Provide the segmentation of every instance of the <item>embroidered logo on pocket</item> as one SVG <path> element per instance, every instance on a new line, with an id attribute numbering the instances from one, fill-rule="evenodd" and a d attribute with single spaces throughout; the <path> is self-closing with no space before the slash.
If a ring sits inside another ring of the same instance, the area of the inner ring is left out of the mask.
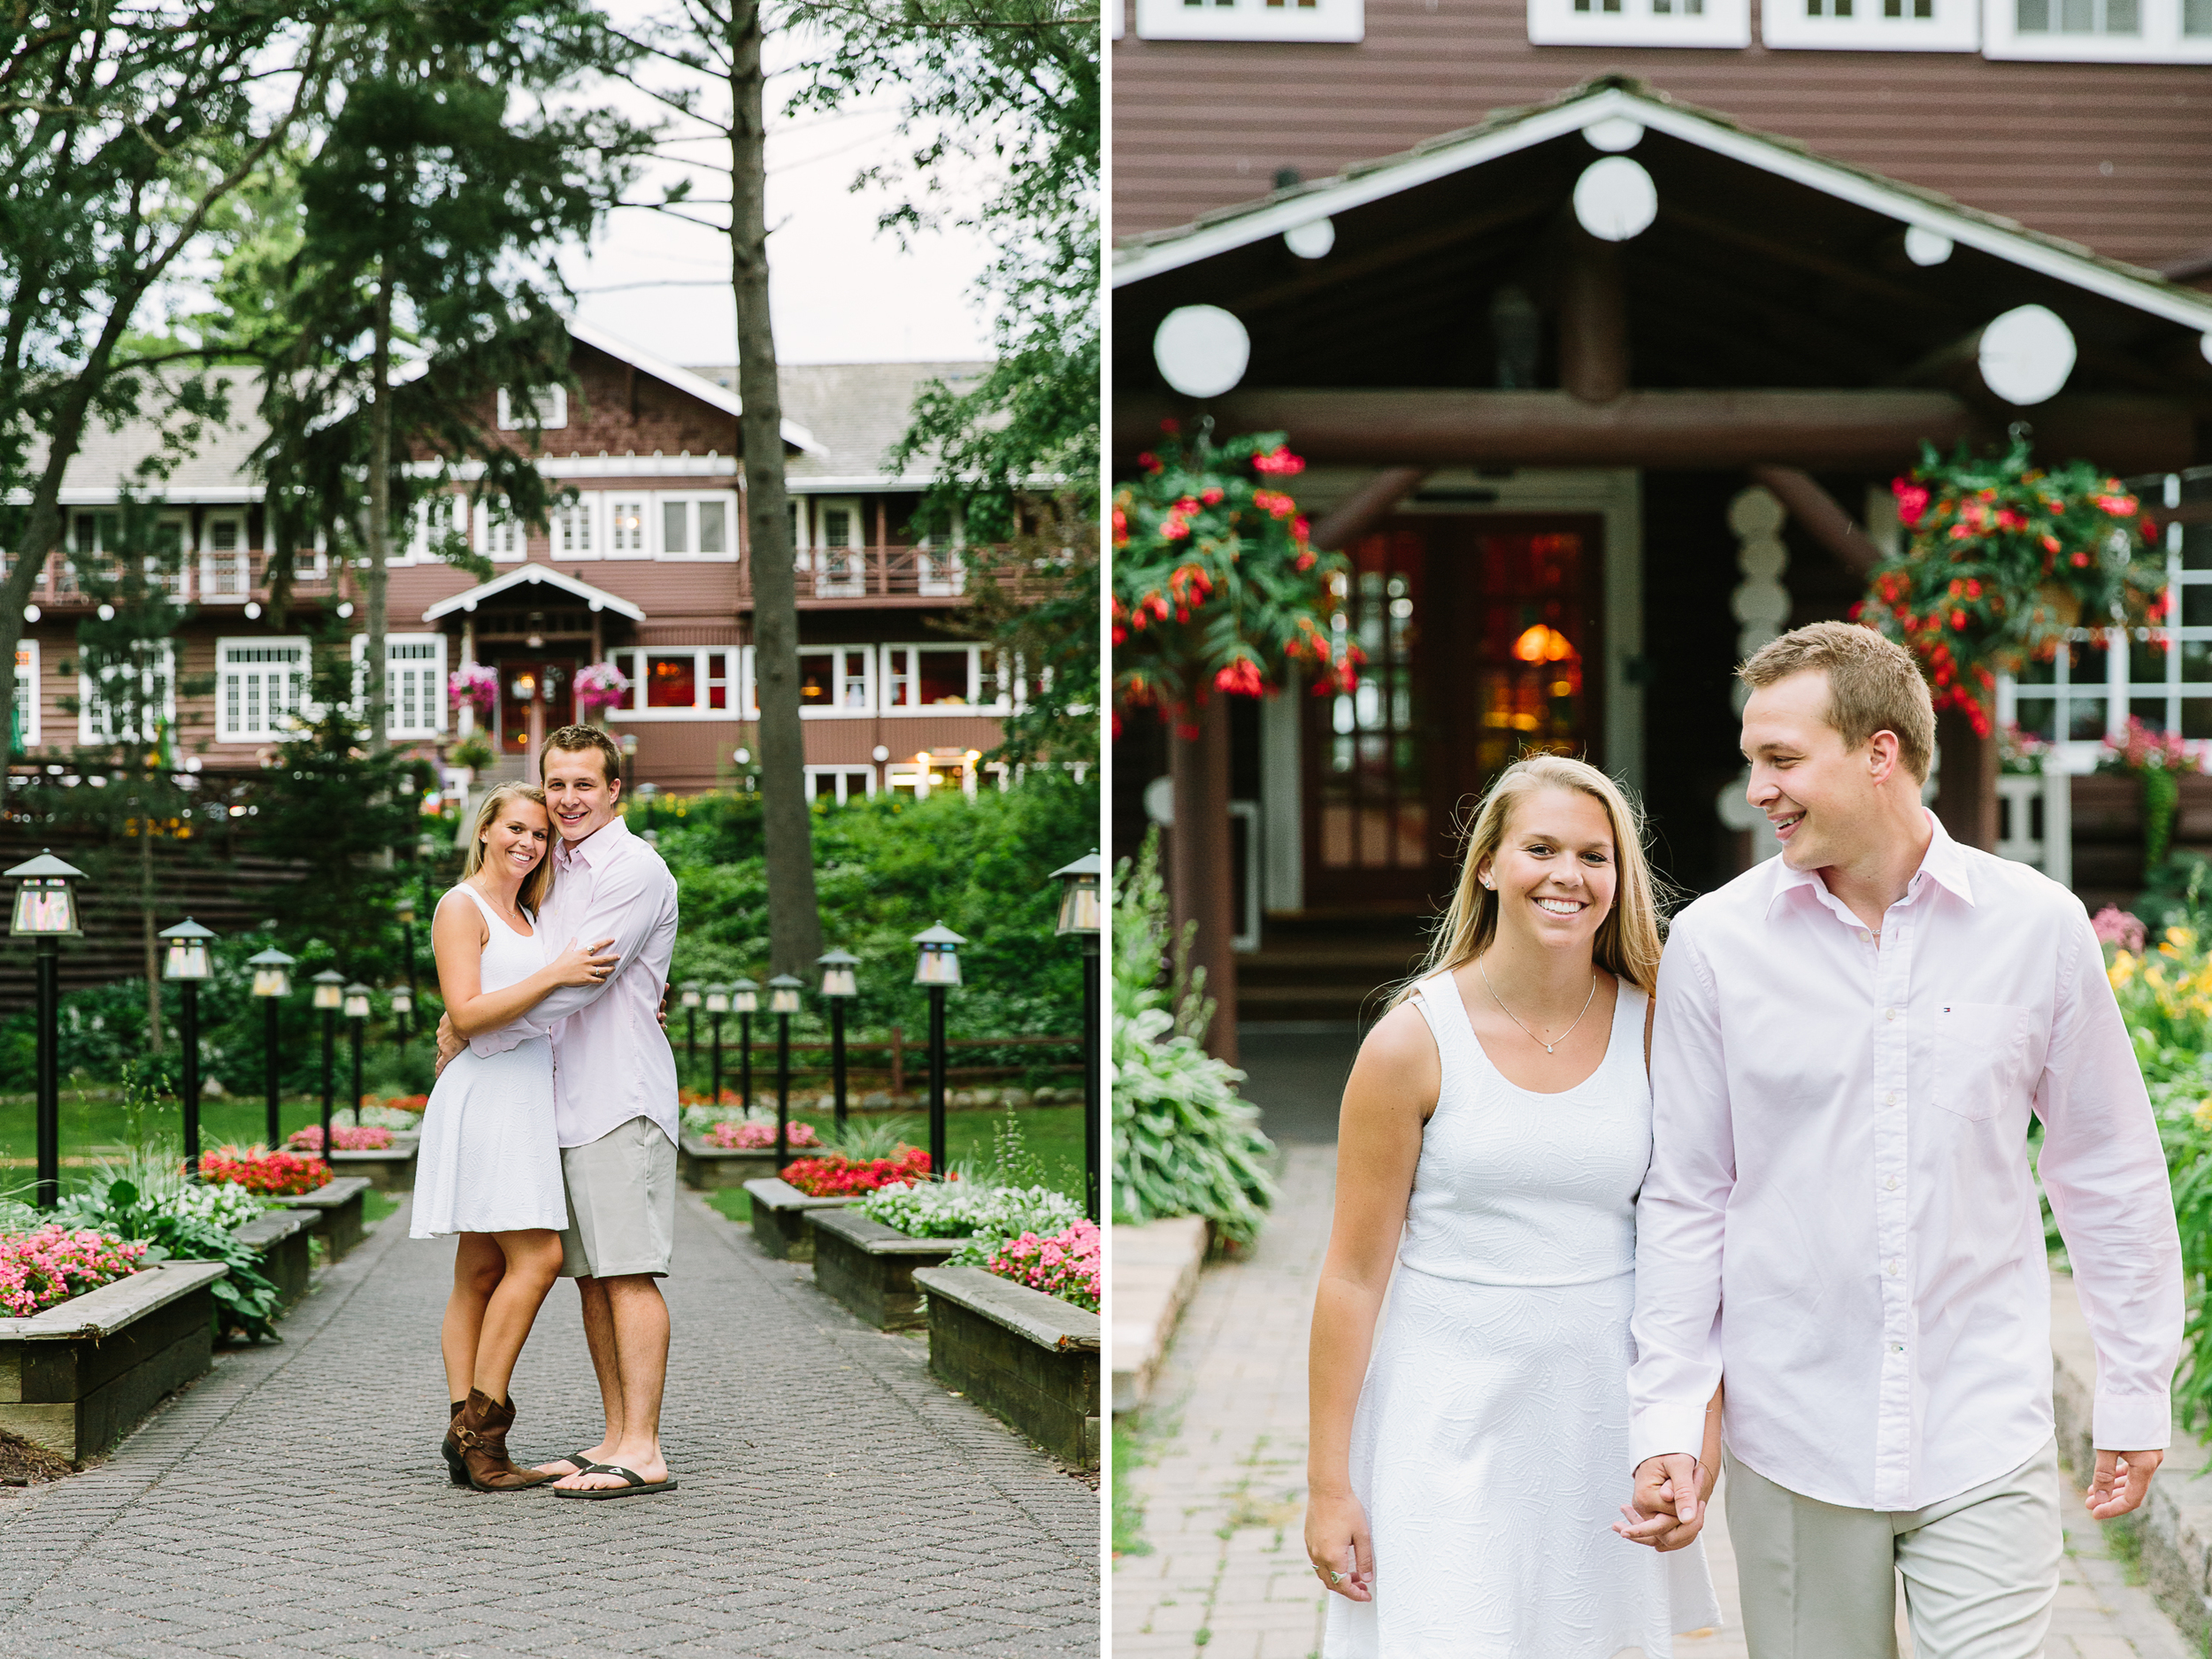
<path id="1" fill-rule="evenodd" d="M 2008 1004 L 1953 1002 L 1939 1005 L 1932 1043 L 1933 1098 L 1939 1106 L 1958 1117 L 1977 1122 L 1992 1118 L 2012 1094 L 2024 1090 L 2025 1008 Z"/>

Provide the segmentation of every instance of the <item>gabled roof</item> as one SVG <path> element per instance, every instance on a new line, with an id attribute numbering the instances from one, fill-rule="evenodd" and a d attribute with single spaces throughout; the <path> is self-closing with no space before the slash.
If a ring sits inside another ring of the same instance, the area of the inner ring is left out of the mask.
<path id="1" fill-rule="evenodd" d="M 425 622 L 434 622 L 456 612 L 473 612 L 481 603 L 518 587 L 549 587 L 583 602 L 594 611 L 609 611 L 635 622 L 643 621 L 645 611 L 631 602 L 541 564 L 529 563 L 492 580 L 449 597 L 427 608 L 422 615 Z"/>
<path id="2" fill-rule="evenodd" d="M 742 403 L 734 391 L 687 369 L 673 365 L 606 331 L 572 317 L 566 325 L 571 336 L 733 417 L 742 415 Z M 787 417 L 781 421 L 780 429 L 786 443 L 807 455 L 823 457 L 829 453 L 806 428 Z"/>
<path id="3" fill-rule="evenodd" d="M 1958 203 L 1950 197 L 1820 156 L 1790 138 L 1752 131 L 1715 112 L 1676 103 L 1628 77 L 1606 75 L 1548 104 L 1499 111 L 1480 124 L 1434 138 L 1409 151 L 1350 167 L 1333 178 L 1291 187 L 1258 200 L 1208 214 L 1185 227 L 1130 236 L 1117 250 L 1111 282 L 1118 289 L 1283 234 L 1317 219 L 1339 214 L 1606 122 L 1624 120 L 1914 227 L 2166 320 L 2212 333 L 2212 296 L 2170 282 L 2157 273 L 2098 256 L 2090 250 Z"/>
<path id="4" fill-rule="evenodd" d="M 900 475 L 886 471 L 885 456 L 910 424 L 916 394 L 931 380 L 943 380 L 957 393 L 971 388 L 993 365 L 987 361 L 933 361 L 779 365 L 780 393 L 784 411 L 819 440 L 821 447 L 787 464 L 787 487 L 800 493 L 929 488 L 939 475 L 932 457 L 916 457 Z M 735 387 L 737 371 L 733 365 L 708 365 L 694 371 L 720 387 Z"/>

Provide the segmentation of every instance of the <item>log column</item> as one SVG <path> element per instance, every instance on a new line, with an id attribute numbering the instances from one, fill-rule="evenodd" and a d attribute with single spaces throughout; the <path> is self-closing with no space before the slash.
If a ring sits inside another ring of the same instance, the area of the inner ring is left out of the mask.
<path id="1" fill-rule="evenodd" d="M 1960 843 L 1984 850 L 1993 850 L 1998 839 L 1998 746 L 1993 737 L 1978 736 L 1965 715 L 1948 708 L 1937 713 L 1936 737 L 1941 758 L 1934 810 L 1947 833 Z"/>
<path id="2" fill-rule="evenodd" d="M 1562 275 L 1558 335 L 1560 386 L 1578 402 L 1594 404 L 1611 403 L 1627 389 L 1631 377 L 1625 290 L 1619 245 L 1599 241 L 1577 227 Z"/>
<path id="3" fill-rule="evenodd" d="M 1173 928 L 1179 941 L 1188 923 L 1198 924 L 1190 949 L 1189 965 L 1204 970 L 1203 993 L 1217 1004 L 1203 1041 L 1207 1052 L 1232 1064 L 1238 1063 L 1237 1005 L 1233 937 L 1229 797 L 1231 735 L 1227 700 L 1217 694 L 1194 711 L 1197 737 L 1173 736 L 1170 743 L 1173 821 L 1169 833 L 1169 887 Z"/>

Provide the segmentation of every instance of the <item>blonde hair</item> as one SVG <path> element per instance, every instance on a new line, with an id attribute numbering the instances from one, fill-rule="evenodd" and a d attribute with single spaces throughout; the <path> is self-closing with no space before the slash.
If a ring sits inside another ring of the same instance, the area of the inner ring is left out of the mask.
<path id="1" fill-rule="evenodd" d="M 511 782 L 495 787 L 478 807 L 470 828 L 462 873 L 464 881 L 472 878 L 484 865 L 484 838 L 504 805 L 516 798 L 527 799 L 545 809 L 546 800 L 542 788 L 528 783 Z M 520 908 L 534 914 L 541 910 L 553 882 L 554 870 L 551 823 L 549 810 L 546 853 L 522 880 L 517 900 Z"/>
<path id="2" fill-rule="evenodd" d="M 1549 788 L 1578 792 L 1597 800 L 1607 813 L 1615 844 L 1617 879 L 1612 907 L 1598 928 L 1592 949 L 1595 964 L 1647 993 L 1655 989 L 1663 940 L 1656 885 L 1644 851 L 1640 817 L 1618 786 L 1600 769 L 1567 757 L 1540 753 L 1517 761 L 1500 774 L 1486 795 L 1467 834 L 1463 865 L 1454 897 L 1433 939 L 1425 964 L 1392 995 L 1394 1008 L 1423 979 L 1461 967 L 1486 951 L 1497 933 L 1500 902 L 1497 892 L 1481 886 L 1478 872 L 1502 848 L 1515 805 L 1523 798 Z"/>
<path id="3" fill-rule="evenodd" d="M 1738 677 L 1754 691 L 1801 672 L 1821 671 L 1826 675 L 1830 700 L 1826 721 L 1839 734 L 1846 749 L 1855 749 L 1880 731 L 1891 731 L 1898 739 L 1900 761 L 1916 780 L 1925 783 L 1932 763 L 1935 723 L 1931 695 L 1922 673 L 1904 648 L 1865 626 L 1825 620 L 1796 629 L 1768 643 L 1737 670 Z"/>

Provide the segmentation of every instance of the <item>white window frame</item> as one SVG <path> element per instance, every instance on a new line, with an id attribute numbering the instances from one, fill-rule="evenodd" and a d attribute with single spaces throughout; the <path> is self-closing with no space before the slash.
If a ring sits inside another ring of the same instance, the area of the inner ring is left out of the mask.
<path id="1" fill-rule="evenodd" d="M 280 741 L 292 735 L 288 717 L 309 713 L 307 690 L 311 682 L 311 643 L 305 636 L 219 637 L 216 643 L 217 683 L 214 703 L 215 741 L 223 743 L 262 743 Z M 274 661 L 234 661 L 234 651 L 297 651 L 296 665 Z M 250 703 L 261 717 L 250 725 L 242 718 L 234 726 L 228 719 L 234 682 L 238 682 L 242 711 Z M 293 681 L 288 700 L 269 698 L 267 680 L 286 676 Z M 244 682 L 250 678 L 264 681 L 250 699 Z"/>
<path id="2" fill-rule="evenodd" d="M 687 562 L 734 562 L 738 556 L 738 497 L 734 491 L 656 492 L 651 497 L 649 531 L 656 557 Z M 718 502 L 724 505 L 724 549 L 706 554 L 696 550 L 700 538 L 700 505 Z M 665 512 L 670 506 L 680 506 L 685 511 L 686 549 L 670 551 L 665 543 Z"/>
<path id="3" fill-rule="evenodd" d="M 538 395 L 537 407 L 540 417 L 537 425 L 541 431 L 564 429 L 568 424 L 567 390 L 565 386 L 556 384 L 541 389 Z M 497 425 L 501 431 L 524 430 L 525 423 L 516 416 L 515 401 L 508 388 L 501 388 L 497 394 Z"/>
<path id="4" fill-rule="evenodd" d="M 856 778 L 862 780 L 861 798 L 872 798 L 877 791 L 877 771 L 872 764 L 810 764 L 804 767 L 807 796 L 810 803 L 819 798 L 816 785 L 818 779 L 828 778 L 834 780 L 834 803 L 841 806 L 853 797 L 852 781 Z"/>
<path id="5" fill-rule="evenodd" d="M 600 522 L 600 495 L 598 492 L 580 492 L 573 502 L 556 502 L 550 508 L 549 532 L 552 557 L 560 561 L 595 560 L 601 557 L 604 537 Z"/>
<path id="6" fill-rule="evenodd" d="M 78 740 L 81 746 L 90 747 L 127 742 L 152 743 L 152 734 L 119 733 L 105 726 L 95 726 L 95 711 L 97 703 L 92 677 L 81 672 L 78 676 L 79 692 Z M 150 667 L 142 672 L 158 672 L 165 680 L 161 720 L 173 733 L 176 726 L 176 679 L 174 640 L 159 641 L 158 670 Z"/>
<path id="7" fill-rule="evenodd" d="M 492 562 L 518 564 L 527 559 L 529 528 L 520 518 L 510 516 L 503 521 L 495 521 L 493 511 L 495 504 L 503 512 L 511 511 L 507 498 L 503 495 L 496 502 L 479 502 L 474 510 L 472 545 Z"/>
<path id="8" fill-rule="evenodd" d="M 623 703 L 609 710 L 610 718 L 625 721 L 737 721 L 743 718 L 746 695 L 740 647 L 726 645 L 699 647 L 627 647 L 611 652 L 611 659 L 628 680 L 630 688 Z M 694 657 L 695 703 L 689 708 L 647 707 L 648 659 L 687 655 Z M 709 702 L 712 682 L 718 677 L 726 687 L 725 706 L 716 709 Z M 712 657 L 722 657 L 718 676 Z"/>
<path id="9" fill-rule="evenodd" d="M 604 491 L 606 531 L 602 557 L 608 559 L 651 559 L 654 556 L 653 540 L 654 510 L 651 496 L 646 492 Z M 621 545 L 622 519 L 625 508 L 634 508 L 637 517 L 634 540 L 629 546 Z"/>
<path id="10" fill-rule="evenodd" d="M 198 559 L 199 601 L 204 604 L 242 604 L 253 595 L 253 573 L 248 517 L 242 509 L 210 511 L 203 517 Z M 227 556 L 214 547 L 216 526 L 231 523 L 238 527 L 235 548 Z M 219 562 L 226 557 L 235 560 L 238 586 L 234 592 L 221 591 L 218 580 Z"/>
<path id="11" fill-rule="evenodd" d="M 387 634 L 387 735 L 393 740 L 421 741 L 441 737 L 446 731 L 447 700 L 446 671 L 448 640 L 442 633 L 416 632 Z M 367 640 L 365 634 L 357 634 L 350 640 L 357 699 L 365 700 L 365 663 Z M 428 718 L 403 719 L 407 702 L 400 687 L 403 674 L 417 680 L 419 710 L 426 709 Z"/>
<path id="12" fill-rule="evenodd" d="M 1982 0 L 1764 0 L 1760 26 L 1762 43 L 1771 49 L 1971 52 L 1980 47 Z M 1931 15 L 1924 19 L 1909 15 L 1917 3 L 1931 5 Z M 1893 3 L 1909 15 L 1892 17 L 1886 12 Z M 1839 5 L 1849 7 L 1849 15 L 1834 15 Z M 1811 15 L 1812 5 L 1818 4 L 1822 15 Z"/>
<path id="13" fill-rule="evenodd" d="M 407 542 L 402 557 L 407 562 L 425 562 L 435 559 L 431 549 L 431 537 L 442 503 L 446 517 L 444 531 L 459 531 L 466 537 L 470 527 L 466 496 L 455 493 L 439 492 L 418 499 L 411 511 Z"/>
<path id="14" fill-rule="evenodd" d="M 816 597 L 857 597 L 865 595 L 867 582 L 866 550 L 869 545 L 860 497 L 815 497 L 810 504 L 815 538 L 797 559 L 800 571 L 811 572 Z M 828 518 L 834 510 L 847 512 L 850 539 L 841 545 L 828 541 Z"/>
<path id="15" fill-rule="evenodd" d="M 1527 33 L 1532 45 L 1672 47 L 1709 49 L 1740 49 L 1752 43 L 1749 0 L 1617 0 L 1619 11 L 1602 11 L 1607 0 L 1588 0 L 1588 11 L 1575 10 L 1575 0 L 1528 0 Z M 1694 13 L 1685 10 L 1692 4 L 1701 9 Z"/>
<path id="16" fill-rule="evenodd" d="M 42 741 L 42 691 L 40 641 L 34 638 L 22 638 L 17 647 L 15 671 L 15 707 L 22 711 L 22 749 L 27 754 L 37 750 Z"/>
<path id="17" fill-rule="evenodd" d="M 1312 4 L 1267 4 L 1264 0 L 1206 0 L 1201 4 L 1180 0 L 1136 0 L 1135 29 L 1140 39 L 1242 41 L 1299 42 L 1356 42 L 1364 39 L 1363 0 L 1316 0 Z"/>
<path id="18" fill-rule="evenodd" d="M 2158 63 L 2212 63 L 2212 34 L 2184 35 L 2184 0 L 2138 0 L 2139 29 L 2131 35 L 2116 35 L 2058 31 L 2022 31 L 2017 25 L 2019 0 L 1986 0 L 1983 25 L 1983 54 L 1991 59 L 2078 62 Z M 2055 12 L 2062 0 L 2049 0 L 2050 9 Z"/>
<path id="19" fill-rule="evenodd" d="M 832 675 L 833 701 L 827 705 L 810 709 L 802 704 L 801 714 L 806 719 L 872 718 L 876 711 L 877 670 L 881 657 L 878 648 L 872 644 L 801 644 L 799 657 L 828 655 L 833 657 Z M 861 702 L 848 704 L 844 700 L 846 694 L 856 682 L 861 687 Z M 850 672 L 856 661 L 861 672 L 856 677 Z M 752 682 L 749 672 L 747 683 L 749 693 Z"/>
<path id="20" fill-rule="evenodd" d="M 941 641 L 895 641 L 880 646 L 876 695 L 881 715 L 901 718 L 956 715 L 1002 716 L 1014 711 L 1019 704 L 1004 692 L 992 703 L 980 701 L 984 678 L 983 652 L 995 649 L 978 642 Z M 893 702 L 901 683 L 917 679 L 917 669 L 910 660 L 904 672 L 898 672 L 896 652 L 965 650 L 968 657 L 968 701 L 962 704 L 900 705 Z"/>

